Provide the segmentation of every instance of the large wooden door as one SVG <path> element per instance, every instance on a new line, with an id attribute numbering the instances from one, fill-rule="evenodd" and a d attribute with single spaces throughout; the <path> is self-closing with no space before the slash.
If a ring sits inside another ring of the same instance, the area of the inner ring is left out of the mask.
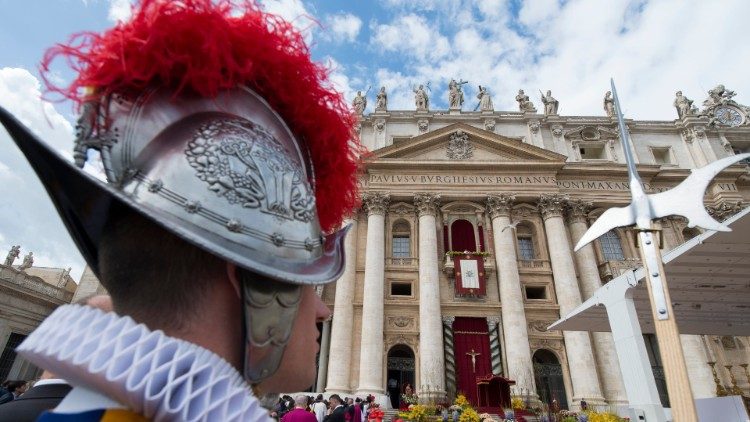
<path id="1" fill-rule="evenodd" d="M 456 363 L 456 376 L 457 392 L 464 394 L 473 405 L 477 406 L 477 393 L 476 380 L 477 376 L 485 376 L 491 374 L 492 370 L 490 352 L 488 326 L 485 318 L 456 317 L 453 324 L 454 340 L 454 352 Z"/>

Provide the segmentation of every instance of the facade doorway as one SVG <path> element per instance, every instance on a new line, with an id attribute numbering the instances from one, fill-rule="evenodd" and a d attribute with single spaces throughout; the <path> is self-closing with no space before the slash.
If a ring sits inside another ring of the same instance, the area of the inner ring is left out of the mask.
<path id="1" fill-rule="evenodd" d="M 532 359 L 533 360 L 535 380 L 538 393 L 541 401 L 552 408 L 553 400 L 556 400 L 560 409 L 568 409 L 568 402 L 564 382 L 562 367 L 554 353 L 548 350 L 540 349 L 535 352 Z"/>
<path id="2" fill-rule="evenodd" d="M 399 409 L 401 404 L 400 402 L 402 394 L 406 385 L 411 385 L 413 390 L 415 383 L 415 357 L 413 351 L 408 346 L 401 344 L 396 344 L 388 351 L 387 358 L 387 389 L 391 402 L 392 408 Z"/>
<path id="3" fill-rule="evenodd" d="M 490 353 L 488 325 L 486 318 L 456 317 L 453 324 L 454 340 L 454 352 L 456 363 L 456 370 L 457 392 L 464 394 L 472 405 L 478 406 L 477 391 L 477 377 L 482 377 L 492 374 L 492 367 Z"/>

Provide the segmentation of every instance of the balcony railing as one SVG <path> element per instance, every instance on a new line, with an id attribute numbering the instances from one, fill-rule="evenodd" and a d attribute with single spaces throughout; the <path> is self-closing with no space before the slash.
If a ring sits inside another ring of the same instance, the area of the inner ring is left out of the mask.
<path id="1" fill-rule="evenodd" d="M 536 259 L 529 260 L 517 260 L 519 269 L 524 270 L 530 270 L 535 271 L 533 270 L 546 271 L 551 271 L 550 264 L 548 260 Z"/>
<path id="2" fill-rule="evenodd" d="M 416 266 L 418 263 L 418 258 L 410 257 L 390 257 L 386 259 L 386 264 L 390 266 L 409 267 Z"/>
<path id="3" fill-rule="evenodd" d="M 617 260 L 609 260 L 599 264 L 599 271 L 602 281 L 608 281 L 619 276 L 629 270 L 634 269 L 641 265 L 640 259 L 634 258 L 627 258 L 629 259 Z"/>

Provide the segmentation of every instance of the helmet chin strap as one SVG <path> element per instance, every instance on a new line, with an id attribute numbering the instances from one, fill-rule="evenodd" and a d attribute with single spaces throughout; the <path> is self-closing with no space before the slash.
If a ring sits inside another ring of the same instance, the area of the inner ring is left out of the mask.
<path id="1" fill-rule="evenodd" d="M 272 375 L 278 370 L 285 348 L 291 337 L 292 328 L 297 314 L 303 291 L 301 286 L 270 280 L 253 273 L 237 268 L 237 274 L 240 281 L 243 298 L 244 330 L 244 377 L 251 384 L 256 384 Z"/>

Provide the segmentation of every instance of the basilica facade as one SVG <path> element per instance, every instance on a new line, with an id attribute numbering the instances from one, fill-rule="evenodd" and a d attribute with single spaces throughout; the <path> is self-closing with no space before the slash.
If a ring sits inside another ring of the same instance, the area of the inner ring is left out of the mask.
<path id="1" fill-rule="evenodd" d="M 373 112 L 365 112 L 366 100 L 359 96 L 354 105 L 361 116 L 359 130 L 362 142 L 371 151 L 365 173 L 361 176 L 362 208 L 352 219 L 346 243 L 347 261 L 344 276 L 320 292 L 333 311 L 333 318 L 323 326 L 317 391 L 362 396 L 375 393 L 395 407 L 406 385 L 411 383 L 422 400 L 450 400 L 460 391 L 477 404 L 476 377 L 500 375 L 515 382 L 513 393 L 547 403 L 555 400 L 564 408 L 577 408 L 582 398 L 590 405 L 620 405 L 628 403 L 610 333 L 547 331 L 549 325 L 572 310 L 607 281 L 640 264 L 634 238 L 628 230 L 614 230 L 576 253 L 572 249 L 594 219 L 608 208 L 630 203 L 627 171 L 609 94 L 605 96 L 602 116 L 558 116 L 558 102 L 547 92 L 541 113 L 521 90 L 518 95 L 519 111 L 494 111 L 490 97 L 480 99 L 480 111 L 463 111 L 457 95 L 462 87 L 453 80 L 448 92 L 449 110 L 430 110 L 425 91 L 415 90 L 415 110 L 388 110 L 385 89 L 381 89 Z M 674 100 L 678 118 L 672 121 L 626 121 L 640 174 L 649 192 L 671 189 L 695 168 L 750 147 L 748 109 L 732 100 L 733 93 L 720 86 L 710 92 L 702 111 L 679 93 Z M 721 338 L 708 336 L 681 336 L 695 397 L 715 396 L 716 386 L 708 361 L 731 360 L 736 370 L 750 359 L 748 338 Z M 722 172 L 708 189 L 704 205 L 720 220 L 740 210 L 750 197 L 750 180 L 744 163 Z M 665 251 L 700 233 L 679 217 L 660 220 Z M 669 405 L 654 337 L 644 335 L 663 403 Z M 735 372 L 740 389 L 749 387 L 740 372 Z M 719 382 L 729 384 L 728 374 L 718 373 Z"/>

